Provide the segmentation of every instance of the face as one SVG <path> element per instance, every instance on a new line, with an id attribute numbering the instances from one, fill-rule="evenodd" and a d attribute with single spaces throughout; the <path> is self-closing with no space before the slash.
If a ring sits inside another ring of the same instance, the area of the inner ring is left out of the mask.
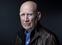
<path id="1" fill-rule="evenodd" d="M 36 10 L 35 12 L 33 8 L 29 6 L 26 6 L 20 9 L 20 19 L 22 27 L 27 30 L 31 29 L 35 27 L 37 21 L 36 18 Z"/>

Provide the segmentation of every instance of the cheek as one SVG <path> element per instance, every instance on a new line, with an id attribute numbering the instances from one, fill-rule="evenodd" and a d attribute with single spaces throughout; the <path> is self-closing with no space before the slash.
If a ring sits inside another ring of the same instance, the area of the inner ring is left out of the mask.
<path id="1" fill-rule="evenodd" d="M 29 19 L 31 22 L 34 20 L 34 16 L 30 16 Z"/>
<path id="2" fill-rule="evenodd" d="M 34 16 L 30 16 L 32 17 L 29 17 L 29 19 L 32 25 L 35 23 L 35 19 Z"/>
<path id="3" fill-rule="evenodd" d="M 24 18 L 20 16 L 20 20 L 22 24 L 24 22 Z"/>
<path id="4" fill-rule="evenodd" d="M 25 18 L 22 16 L 20 16 L 20 20 L 23 20 Z"/>

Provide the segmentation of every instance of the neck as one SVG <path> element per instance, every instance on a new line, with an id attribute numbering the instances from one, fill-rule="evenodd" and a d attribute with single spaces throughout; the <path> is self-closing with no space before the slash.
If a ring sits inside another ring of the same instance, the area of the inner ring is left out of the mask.
<path id="1" fill-rule="evenodd" d="M 31 33 L 32 32 L 34 28 L 29 28 L 31 29 L 24 30 L 30 32 Z"/>

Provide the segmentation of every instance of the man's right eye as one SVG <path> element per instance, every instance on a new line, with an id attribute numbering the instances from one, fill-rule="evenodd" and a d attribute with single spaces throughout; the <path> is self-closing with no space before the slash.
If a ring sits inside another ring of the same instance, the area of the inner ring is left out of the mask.
<path id="1" fill-rule="evenodd" d="M 26 14 L 21 14 L 21 16 L 24 16 Z"/>

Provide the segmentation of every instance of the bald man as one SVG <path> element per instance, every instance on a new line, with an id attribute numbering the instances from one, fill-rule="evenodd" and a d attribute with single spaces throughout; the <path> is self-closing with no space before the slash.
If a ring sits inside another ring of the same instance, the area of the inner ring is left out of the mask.
<path id="1" fill-rule="evenodd" d="M 23 3 L 20 7 L 20 14 L 19 12 L 20 19 L 21 24 L 20 22 L 21 25 L 20 28 L 22 25 L 22 30 L 21 28 L 18 32 L 16 43 L 16 45 L 58 45 L 57 42 L 57 41 L 54 35 L 48 31 L 47 30 L 47 29 L 40 25 L 39 22 L 39 21 L 41 17 L 42 16 L 40 11 L 38 10 L 38 6 L 35 2 L 31 1 L 27 1 Z"/>

